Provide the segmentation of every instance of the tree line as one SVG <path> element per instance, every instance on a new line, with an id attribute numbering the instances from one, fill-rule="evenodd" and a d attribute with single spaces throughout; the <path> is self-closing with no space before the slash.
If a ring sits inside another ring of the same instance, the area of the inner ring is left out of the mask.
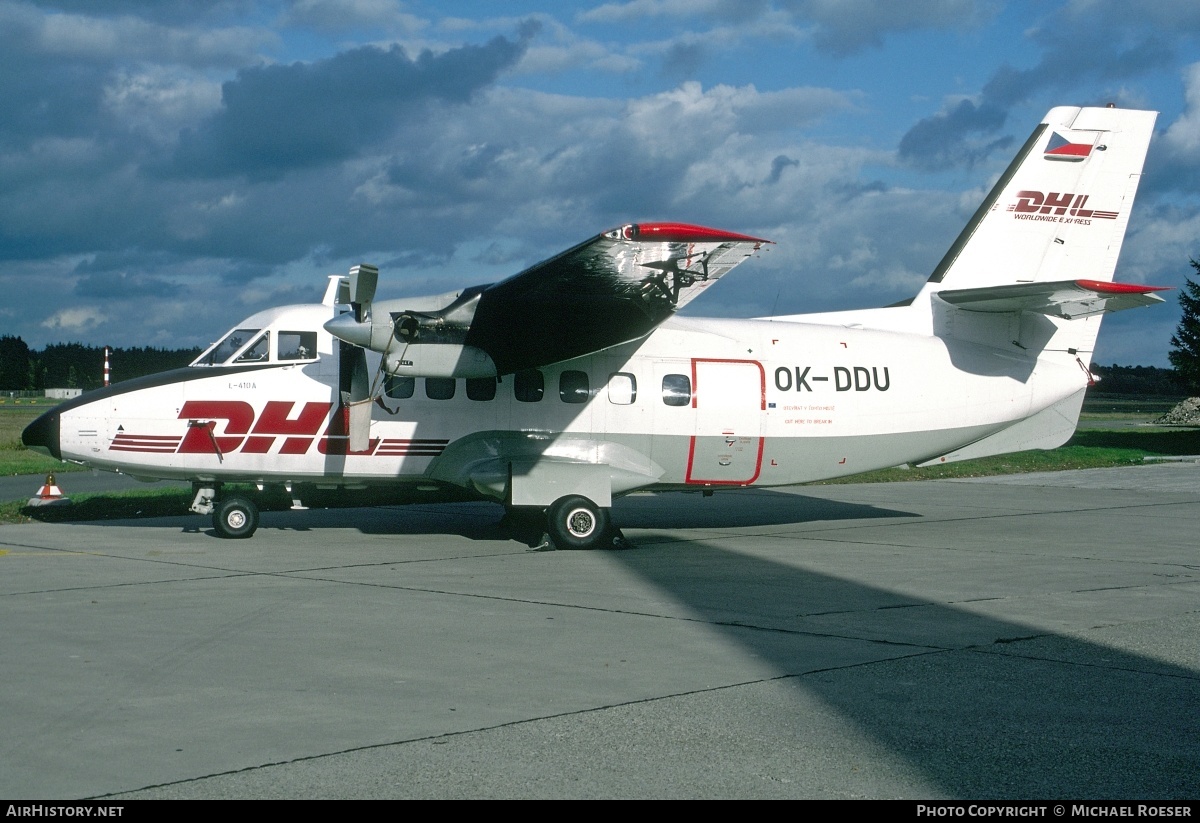
<path id="1" fill-rule="evenodd" d="M 1093 365 L 1090 370 L 1098 380 L 1091 390 L 1096 393 L 1143 396 L 1182 396 L 1188 393 L 1185 382 L 1174 369 L 1145 366 L 1123 366 L 1114 364 L 1110 366 Z"/>
<path id="2" fill-rule="evenodd" d="M 86 390 L 103 386 L 104 348 L 76 343 L 49 344 L 42 350 L 33 350 L 19 336 L 0 336 L 0 391 L 39 391 L 49 388 L 78 388 Z M 117 382 L 188 365 L 199 355 L 201 348 L 173 349 L 149 347 L 111 348 L 111 382 Z"/>
<path id="3" fill-rule="evenodd" d="M 1200 396 L 1200 281 L 1185 276 L 1185 284 L 1179 295 L 1181 318 L 1176 330 L 1170 341 L 1172 349 L 1168 356 L 1189 396 Z M 1200 261 L 1193 259 L 1189 263 L 1196 274 L 1200 275 Z"/>

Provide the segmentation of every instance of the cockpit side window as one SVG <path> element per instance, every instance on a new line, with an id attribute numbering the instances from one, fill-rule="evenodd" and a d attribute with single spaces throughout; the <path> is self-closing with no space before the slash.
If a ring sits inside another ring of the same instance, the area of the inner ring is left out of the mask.
<path id="1" fill-rule="evenodd" d="M 223 364 L 256 335 L 261 331 L 256 328 L 242 328 L 231 332 L 197 360 L 193 365 L 206 365 L 210 366 Z"/>
<path id="2" fill-rule="evenodd" d="M 259 338 L 236 359 L 235 363 L 260 362 L 265 362 L 269 356 L 269 348 L 270 332 L 264 332 Z"/>
<path id="3" fill-rule="evenodd" d="M 278 336 L 278 358 L 282 361 L 308 360 L 316 358 L 317 332 L 287 331 L 279 331 Z"/>

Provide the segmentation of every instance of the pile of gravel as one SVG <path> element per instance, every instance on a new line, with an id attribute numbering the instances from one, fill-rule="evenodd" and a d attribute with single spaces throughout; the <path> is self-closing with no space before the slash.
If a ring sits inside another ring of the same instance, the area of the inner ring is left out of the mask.
<path id="1" fill-rule="evenodd" d="M 1200 397 L 1192 397 L 1184 400 L 1178 404 L 1169 412 L 1153 422 L 1160 424 L 1189 425 L 1200 425 Z"/>

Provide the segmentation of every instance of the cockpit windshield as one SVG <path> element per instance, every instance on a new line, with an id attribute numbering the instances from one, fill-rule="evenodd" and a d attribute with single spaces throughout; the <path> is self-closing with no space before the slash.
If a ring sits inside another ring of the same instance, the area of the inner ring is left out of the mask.
<path id="1" fill-rule="evenodd" d="M 322 337 L 321 326 L 333 313 L 325 305 L 293 305 L 273 308 L 261 311 L 242 320 L 240 324 L 206 349 L 190 365 L 194 367 L 237 367 L 278 365 L 306 367 L 310 362 L 320 362 L 322 352 L 330 353 L 332 339 L 326 334 Z"/>
<path id="2" fill-rule="evenodd" d="M 239 354 L 234 361 L 235 363 L 262 362 L 267 360 L 269 356 L 269 350 L 270 332 L 264 332 L 254 343 Z"/>
<path id="3" fill-rule="evenodd" d="M 210 366 L 224 364 L 260 333 L 261 329 L 253 328 L 239 328 L 231 332 L 199 358 L 192 365 L 198 366 Z M 237 362 L 253 362 L 257 360 L 265 360 L 268 355 L 268 334 L 263 334 L 242 356 L 238 358 Z"/>

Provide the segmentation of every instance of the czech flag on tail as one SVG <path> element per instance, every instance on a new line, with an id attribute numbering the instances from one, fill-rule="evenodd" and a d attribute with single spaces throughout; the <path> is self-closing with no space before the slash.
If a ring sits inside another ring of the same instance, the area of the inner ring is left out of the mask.
<path id="1" fill-rule="evenodd" d="M 1073 143 L 1056 132 L 1050 138 L 1044 153 L 1046 159 L 1076 162 L 1084 159 L 1089 156 L 1094 146 L 1090 143 Z"/>

